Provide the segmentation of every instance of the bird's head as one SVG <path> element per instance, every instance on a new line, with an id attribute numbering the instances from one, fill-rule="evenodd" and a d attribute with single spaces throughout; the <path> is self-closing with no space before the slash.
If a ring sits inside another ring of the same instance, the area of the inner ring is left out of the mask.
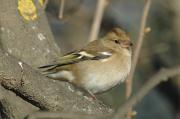
<path id="1" fill-rule="evenodd" d="M 106 34 L 103 38 L 103 44 L 107 47 L 113 50 L 118 51 L 122 51 L 131 52 L 131 48 L 133 44 L 132 43 L 130 40 L 129 35 L 128 37 L 127 33 L 125 33 L 122 29 L 118 28 L 113 28 L 111 31 Z"/>

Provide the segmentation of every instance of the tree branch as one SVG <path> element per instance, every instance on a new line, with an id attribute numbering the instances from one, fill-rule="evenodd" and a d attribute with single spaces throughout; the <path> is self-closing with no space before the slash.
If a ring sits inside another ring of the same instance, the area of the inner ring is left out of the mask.
<path id="1" fill-rule="evenodd" d="M 87 99 L 82 96 L 78 95 L 70 90 L 70 84 L 65 82 L 56 81 L 46 78 L 36 71 L 37 67 L 51 62 L 55 59 L 60 56 L 60 51 L 55 42 L 49 27 L 47 19 L 43 10 L 40 5 L 36 4 L 38 17 L 35 21 L 25 21 L 18 11 L 17 6 L 17 0 L 13 1 L 9 0 L 0 0 L 0 11 L 1 43 L 1 47 L 4 51 L 0 51 L 0 83 L 6 88 L 11 90 L 21 97 L 25 100 L 38 107 L 44 110 L 50 110 L 52 111 L 61 110 L 77 112 L 84 112 L 98 114 L 103 114 L 109 112 L 110 108 L 101 104 L 97 101 L 92 101 Z M 34 1 L 37 3 L 39 1 Z"/>
<path id="2" fill-rule="evenodd" d="M 136 66 L 138 61 L 141 49 L 143 42 L 144 36 L 146 32 L 145 31 L 146 27 L 146 23 L 150 7 L 151 4 L 151 0 L 146 0 L 143 11 L 141 21 L 139 34 L 137 40 L 135 47 L 134 54 L 132 60 L 132 65 L 130 73 L 126 80 L 126 98 L 128 99 L 131 95 L 132 91 L 133 77 L 135 73 Z M 131 108 L 133 107 L 131 107 L 129 112 L 128 119 L 131 119 Z"/>
<path id="3" fill-rule="evenodd" d="M 21 99 L 12 92 L 5 89 L 0 85 L 0 111 L 3 119 L 21 119 L 27 116 L 28 113 L 31 113 L 38 110 L 38 108 L 30 106 L 32 105 L 28 103 Z M 25 105 L 27 106 L 24 106 Z"/>
<path id="4" fill-rule="evenodd" d="M 151 2 L 151 0 L 146 0 L 146 1 L 143 12 L 141 22 L 140 29 L 137 41 L 135 47 L 136 45 L 134 52 L 132 63 L 131 71 L 127 79 L 128 84 L 126 94 L 127 99 L 131 94 L 132 90 L 132 82 L 136 67 L 139 56 L 141 49 L 143 41 L 144 36 L 145 34 L 145 30 L 147 18 L 148 13 L 150 8 Z"/>
<path id="5" fill-rule="evenodd" d="M 63 19 L 64 8 L 65 4 L 65 0 L 61 0 L 60 3 L 59 15 L 59 19 Z"/>
<path id="6" fill-rule="evenodd" d="M 54 118 L 58 119 L 62 118 L 65 119 L 63 118 L 68 119 L 103 119 L 105 118 L 101 116 L 101 117 L 96 116 L 98 115 L 91 115 L 83 113 L 76 113 L 62 112 L 37 112 L 30 114 L 27 119 L 36 119 L 41 118 L 56 119 Z"/>
<path id="7" fill-rule="evenodd" d="M 50 111 L 64 110 L 76 112 L 80 112 L 82 111 L 92 113 L 100 114 L 107 113 L 109 109 L 109 108 L 106 107 L 102 105 L 97 101 L 92 101 L 88 100 L 82 96 L 80 96 L 70 90 L 69 91 L 69 86 L 68 84 L 64 82 L 56 81 L 47 78 L 43 76 L 29 66 L 17 59 L 6 53 L 2 53 L 2 51 L 0 51 L 0 81 L 2 85 L 8 89 L 13 90 L 14 92 L 28 101 L 32 104 L 44 110 L 52 110 Z M 91 110 L 90 112 L 87 110 Z"/>
<path id="8" fill-rule="evenodd" d="M 107 0 L 98 0 L 96 9 L 93 22 L 92 25 L 92 26 L 89 38 L 89 42 L 96 40 L 99 33 L 100 26 L 102 19 L 104 11 L 108 3 L 107 4 Z"/>
<path id="9" fill-rule="evenodd" d="M 172 77 L 180 74 L 180 66 L 178 66 L 176 67 L 167 69 L 163 69 L 161 70 L 156 74 L 150 78 L 138 92 L 127 101 L 126 100 L 125 104 L 120 107 L 115 114 L 113 118 L 114 119 L 123 119 L 125 115 L 126 115 L 129 110 L 129 108 L 130 108 L 136 105 L 147 93 L 161 82 L 164 81 L 166 81 Z"/>

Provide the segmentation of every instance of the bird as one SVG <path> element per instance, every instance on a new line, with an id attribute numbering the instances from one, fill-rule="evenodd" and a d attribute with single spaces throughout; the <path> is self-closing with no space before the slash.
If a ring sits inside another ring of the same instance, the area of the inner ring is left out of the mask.
<path id="1" fill-rule="evenodd" d="M 89 43 L 81 49 L 68 53 L 63 56 L 58 58 L 52 63 L 40 67 L 38 68 L 43 69 L 43 74 L 52 79 L 57 80 L 64 81 L 64 80 L 73 84 L 78 87 L 79 87 L 89 92 L 94 98 L 94 94 L 101 93 L 106 91 L 123 82 L 124 82 L 130 71 L 131 67 L 132 45 L 132 43 L 129 36 L 125 31 L 118 27 L 114 28 L 107 33 L 102 37 Z"/>

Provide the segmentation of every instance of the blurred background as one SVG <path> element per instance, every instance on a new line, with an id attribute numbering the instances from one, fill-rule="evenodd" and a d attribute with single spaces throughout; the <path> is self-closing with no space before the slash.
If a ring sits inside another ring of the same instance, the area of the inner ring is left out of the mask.
<path id="1" fill-rule="evenodd" d="M 164 67 L 172 67 L 180 64 L 180 0 L 154 0 L 151 7 L 147 23 L 147 26 L 151 27 L 151 32 L 146 35 L 137 67 L 136 73 L 134 79 L 133 88 L 133 92 L 135 92 L 154 74 L 160 69 Z M 60 0 L 49 0 L 46 7 L 46 13 L 53 33 L 57 43 L 61 48 L 62 54 L 81 48 L 88 43 L 88 40 L 96 8 L 97 0 L 65 0 L 63 18 L 59 19 Z M 180 76 L 171 80 L 164 82 L 159 85 L 154 89 L 139 102 L 135 109 L 137 113 L 136 119 L 180 119 Z M 141 16 L 143 11 L 144 1 L 146 0 L 109 0 L 109 4 L 106 8 L 101 25 L 99 37 L 101 36 L 114 27 L 120 27 L 127 31 L 131 38 L 135 44 L 139 30 Z M 125 85 L 123 84 L 116 87 L 105 93 L 97 95 L 99 99 L 103 100 L 103 102 L 115 109 L 125 101 Z"/>

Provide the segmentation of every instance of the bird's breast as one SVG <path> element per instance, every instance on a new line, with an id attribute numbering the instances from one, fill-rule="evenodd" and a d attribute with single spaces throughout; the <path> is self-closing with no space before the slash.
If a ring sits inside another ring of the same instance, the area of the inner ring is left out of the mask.
<path id="1" fill-rule="evenodd" d="M 124 59 L 125 60 L 119 59 L 121 60 L 114 60 L 112 57 L 112 59 L 100 61 L 88 61 L 82 62 L 76 65 L 76 68 L 78 68 L 79 74 L 78 79 L 74 82 L 76 83 L 87 90 L 91 91 L 92 93 L 96 93 L 105 91 L 113 87 L 119 83 L 124 81 L 130 70 L 131 60 L 130 58 Z"/>

